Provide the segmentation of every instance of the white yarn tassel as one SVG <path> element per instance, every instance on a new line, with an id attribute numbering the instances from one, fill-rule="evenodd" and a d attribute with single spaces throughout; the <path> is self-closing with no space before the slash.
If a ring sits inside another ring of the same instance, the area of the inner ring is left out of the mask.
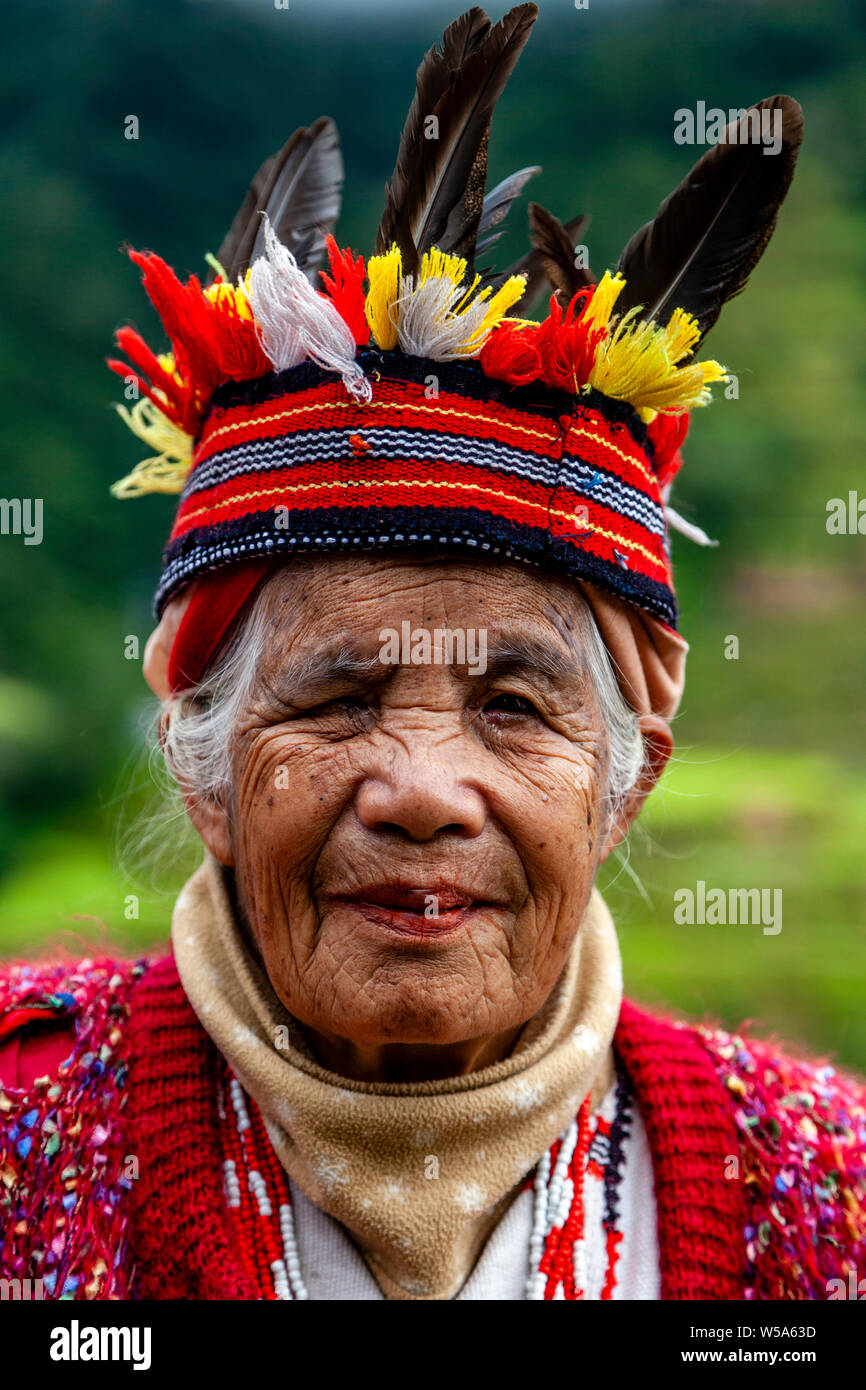
<path id="1" fill-rule="evenodd" d="M 391 309 L 398 308 L 397 330 L 400 347 L 408 356 L 427 357 L 438 362 L 471 357 L 477 353 L 484 340 L 480 330 L 490 305 L 486 299 L 476 299 L 458 313 L 453 311 L 466 295 L 466 287 L 443 275 L 435 275 L 427 278 L 415 289 L 413 276 L 406 276 L 402 282 L 402 293 Z"/>
<path id="2" fill-rule="evenodd" d="M 667 504 L 664 510 L 669 526 L 700 546 L 715 547 L 719 545 L 719 540 L 710 538 L 702 528 L 686 520 L 674 509 Z"/>
<path id="3" fill-rule="evenodd" d="M 338 373 L 350 395 L 358 401 L 368 402 L 372 395 L 372 386 L 355 359 L 356 346 L 350 330 L 331 301 L 317 293 L 297 264 L 293 255 L 279 240 L 265 215 L 265 236 L 266 254 L 255 261 L 250 272 L 249 297 L 263 349 L 277 371 L 286 370 L 309 358 L 326 370 Z"/>

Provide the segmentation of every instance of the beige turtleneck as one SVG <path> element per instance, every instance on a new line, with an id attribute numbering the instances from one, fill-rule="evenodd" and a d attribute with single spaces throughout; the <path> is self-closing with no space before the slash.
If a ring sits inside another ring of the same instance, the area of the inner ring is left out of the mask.
<path id="1" fill-rule="evenodd" d="M 594 891 L 560 979 L 540 1012 L 525 1026 L 511 1054 L 501 1062 L 461 1077 L 417 1083 L 369 1083 L 342 1077 L 319 1066 L 294 1020 L 285 1010 L 235 920 L 223 869 L 210 855 L 179 895 L 172 923 L 172 944 L 183 987 L 202 1025 L 261 1110 L 281 1164 L 306 1196 L 350 1232 L 388 1299 L 452 1299 L 470 1274 L 486 1239 L 540 1157 L 571 1122 L 589 1090 L 598 1103 L 612 1078 L 611 1044 L 622 996 L 621 964 L 614 925 L 600 895 Z"/>

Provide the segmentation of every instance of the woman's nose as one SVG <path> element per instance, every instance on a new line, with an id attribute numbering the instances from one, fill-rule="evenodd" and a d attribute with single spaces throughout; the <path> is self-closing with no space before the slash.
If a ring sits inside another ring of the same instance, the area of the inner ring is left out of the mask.
<path id="1" fill-rule="evenodd" d="M 400 764 L 385 775 L 366 778 L 358 792 L 356 804 L 360 820 L 367 829 L 395 834 L 415 841 L 429 841 L 446 834 L 469 839 L 482 834 L 486 819 L 486 808 L 481 794 L 462 779 L 460 768 L 436 757 L 421 751 L 417 757 L 401 759 Z"/>

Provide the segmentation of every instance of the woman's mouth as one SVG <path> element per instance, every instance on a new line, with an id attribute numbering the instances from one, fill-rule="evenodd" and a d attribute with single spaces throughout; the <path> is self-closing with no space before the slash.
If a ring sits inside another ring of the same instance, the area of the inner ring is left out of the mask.
<path id="1" fill-rule="evenodd" d="M 440 938 L 461 929 L 479 910 L 492 907 L 494 903 L 467 890 L 450 885 L 410 886 L 403 884 L 379 884 L 368 886 L 347 895 L 341 895 L 340 900 L 349 905 L 367 920 L 397 934 L 418 939 Z"/>

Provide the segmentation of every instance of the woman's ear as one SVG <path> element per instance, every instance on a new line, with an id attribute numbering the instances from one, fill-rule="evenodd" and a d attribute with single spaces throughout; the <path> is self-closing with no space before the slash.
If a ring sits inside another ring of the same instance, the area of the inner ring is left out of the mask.
<path id="1" fill-rule="evenodd" d="M 168 675 L 172 647 L 182 620 L 198 586 L 198 581 L 193 581 L 181 595 L 168 603 L 158 625 L 150 635 L 146 644 L 142 666 L 144 678 L 152 690 L 162 702 L 169 701 L 172 693 Z"/>
<path id="2" fill-rule="evenodd" d="M 218 798 L 210 796 L 204 798 L 193 792 L 189 785 L 170 768 L 177 779 L 187 814 L 207 849 L 211 852 L 223 867 L 234 868 L 234 861 L 230 831 L 230 821 L 228 811 Z M 165 757 L 166 751 L 166 739 L 170 716 L 169 709 L 163 709 L 159 725 L 159 741 Z"/>
<path id="3" fill-rule="evenodd" d="M 662 775 L 673 751 L 674 741 L 668 722 L 659 715 L 647 714 L 639 717 L 638 724 L 642 735 L 644 748 L 644 760 L 640 775 L 609 827 L 604 847 L 600 856 L 599 863 L 603 862 L 617 845 L 624 840 L 650 793 Z"/>

